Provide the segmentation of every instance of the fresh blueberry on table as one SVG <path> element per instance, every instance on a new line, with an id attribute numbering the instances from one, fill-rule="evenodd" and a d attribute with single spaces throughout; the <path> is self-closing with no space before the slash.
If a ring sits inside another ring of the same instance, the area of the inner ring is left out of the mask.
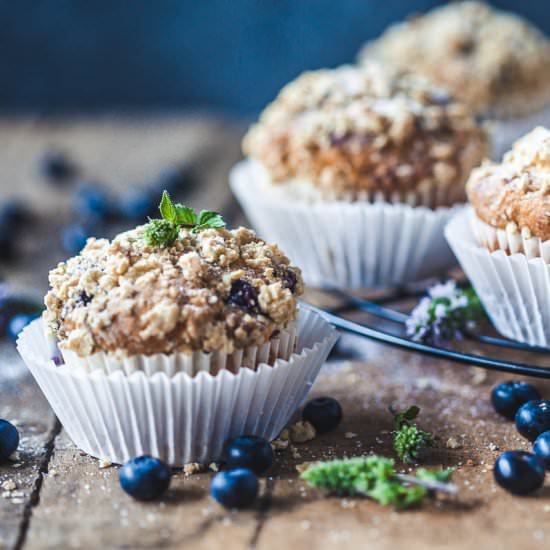
<path id="1" fill-rule="evenodd" d="M 494 387 L 491 394 L 491 401 L 496 412 L 509 419 L 513 420 L 519 407 L 531 400 L 539 400 L 541 397 L 537 389 L 532 385 L 526 382 L 520 381 L 507 381 Z"/>
<path id="2" fill-rule="evenodd" d="M 75 176 L 76 172 L 76 167 L 66 153 L 60 150 L 55 150 L 51 149 L 44 152 L 39 162 L 39 169 L 42 176 L 48 181 L 55 184 L 59 183 L 63 183 Z"/>
<path id="3" fill-rule="evenodd" d="M 0 460 L 6 460 L 17 450 L 19 443 L 19 432 L 15 426 L 6 420 L 0 419 Z"/>
<path id="4" fill-rule="evenodd" d="M 545 472 L 543 461 L 534 454 L 523 451 L 508 451 L 501 454 L 497 459 L 494 466 L 494 477 L 496 482 L 502 487 L 511 493 L 517 495 L 526 495 L 531 493 L 540 488 L 544 484 Z"/>
<path id="5" fill-rule="evenodd" d="M 542 432 L 550 430 L 550 400 L 532 400 L 521 406 L 516 413 L 515 420 L 516 427 L 520 434 L 533 442 Z"/>
<path id="6" fill-rule="evenodd" d="M 157 202 L 149 192 L 139 189 L 132 189 L 123 193 L 119 199 L 118 212 L 121 218 L 133 221 L 146 220 L 148 216 L 152 216 L 157 211 Z"/>
<path id="7" fill-rule="evenodd" d="M 247 282 L 241 279 L 232 283 L 229 296 L 227 302 L 229 304 L 234 305 L 251 313 L 258 311 L 258 299 L 257 292 L 254 287 Z"/>
<path id="8" fill-rule="evenodd" d="M 150 456 L 141 456 L 130 460 L 121 467 L 119 471 L 119 481 L 122 488 L 125 492 L 137 500 L 148 501 L 156 499 L 160 497 L 166 492 L 169 487 L 171 478 L 171 472 L 169 467 L 165 463 L 158 459 Z"/>
<path id="9" fill-rule="evenodd" d="M 70 254 L 78 254 L 85 246 L 88 238 L 92 237 L 91 231 L 83 225 L 79 224 L 73 224 L 64 227 L 61 231 L 61 243 L 64 250 Z"/>
<path id="10" fill-rule="evenodd" d="M 35 320 L 37 316 L 30 314 L 20 313 L 13 316 L 8 322 L 6 331 L 8 336 L 15 341 L 22 330 L 33 321 Z"/>
<path id="11" fill-rule="evenodd" d="M 270 468 L 273 462 L 273 452 L 270 443 L 261 437 L 250 435 L 246 435 L 235 438 L 227 443 L 225 461 L 229 467 L 234 468 L 240 467 L 249 469 L 257 474 L 261 474 Z"/>
<path id="12" fill-rule="evenodd" d="M 74 199 L 74 209 L 76 214 L 83 220 L 106 220 L 110 214 L 110 199 L 108 195 L 102 188 L 100 184 L 92 182 L 86 182 L 81 184 L 75 192 Z"/>
<path id="13" fill-rule="evenodd" d="M 216 474 L 212 480 L 210 490 L 212 497 L 219 503 L 225 507 L 230 508 L 245 508 L 251 506 L 254 502 L 258 494 L 259 484 L 256 474 L 251 470 L 247 468 L 237 468 L 230 470 L 222 471 Z"/>
<path id="14" fill-rule="evenodd" d="M 303 420 L 308 421 L 315 429 L 318 433 L 322 433 L 334 430 L 340 424 L 343 415 L 341 406 L 336 399 L 329 397 L 321 397 L 312 400 L 307 403 L 303 411 L 302 416 Z"/>
<path id="15" fill-rule="evenodd" d="M 17 228 L 29 220 L 31 216 L 31 213 L 29 209 L 22 200 L 15 199 L 11 199 L 0 206 L 0 224 L 8 228 Z"/>
<path id="16" fill-rule="evenodd" d="M 550 431 L 547 431 L 540 434 L 536 439 L 533 445 L 533 451 L 544 463 L 546 469 L 550 471 Z"/>

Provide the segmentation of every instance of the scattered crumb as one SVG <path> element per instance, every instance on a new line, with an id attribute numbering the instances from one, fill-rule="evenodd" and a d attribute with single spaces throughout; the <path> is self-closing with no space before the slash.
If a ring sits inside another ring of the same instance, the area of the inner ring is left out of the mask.
<path id="1" fill-rule="evenodd" d="M 214 472 L 218 472 L 219 470 L 219 465 L 217 463 L 213 462 L 209 464 L 209 469 Z"/>
<path id="2" fill-rule="evenodd" d="M 353 500 L 346 499 L 342 499 L 340 503 L 340 504 L 343 509 L 347 509 L 354 508 L 357 506 L 357 502 Z"/>
<path id="3" fill-rule="evenodd" d="M 311 527 L 311 522 L 307 520 L 302 520 L 300 523 L 300 527 L 304 530 L 309 530 Z"/>
<path id="4" fill-rule="evenodd" d="M 466 462 L 466 465 L 469 466 L 475 466 L 475 464 L 473 460 L 472 459 L 468 459 Z"/>
<path id="5" fill-rule="evenodd" d="M 100 469 L 103 469 L 108 468 L 112 466 L 112 462 L 110 460 L 106 459 L 100 459 L 98 464 Z"/>
<path id="6" fill-rule="evenodd" d="M 461 448 L 461 445 L 456 438 L 451 437 L 447 440 L 446 445 L 446 447 L 450 449 L 457 449 Z"/>
<path id="7" fill-rule="evenodd" d="M 11 480 L 7 480 L 2 483 L 1 488 L 6 491 L 13 491 L 17 489 L 17 485 L 15 481 Z"/>
<path id="8" fill-rule="evenodd" d="M 346 432 L 344 436 L 347 439 L 352 439 L 357 437 L 359 435 L 353 432 Z"/>
<path id="9" fill-rule="evenodd" d="M 299 459 L 301 458 L 301 454 L 298 452 L 297 448 L 292 445 L 290 445 L 290 451 L 293 459 Z"/>
<path id="10" fill-rule="evenodd" d="M 314 439 L 316 435 L 315 429 L 309 422 L 305 421 L 300 421 L 290 426 L 289 431 L 290 441 L 294 443 L 303 443 Z"/>
<path id="11" fill-rule="evenodd" d="M 204 470 L 204 467 L 200 464 L 196 462 L 192 462 L 194 463 L 189 463 L 184 465 L 183 470 L 184 475 L 189 476 L 199 473 Z"/>
<path id="12" fill-rule="evenodd" d="M 488 449 L 492 451 L 496 451 L 499 450 L 499 446 L 492 442 L 487 445 Z"/>
<path id="13" fill-rule="evenodd" d="M 470 369 L 471 377 L 471 381 L 473 385 L 480 385 L 484 383 L 486 381 L 487 377 L 487 372 L 485 369 L 478 367 L 471 367 Z"/>

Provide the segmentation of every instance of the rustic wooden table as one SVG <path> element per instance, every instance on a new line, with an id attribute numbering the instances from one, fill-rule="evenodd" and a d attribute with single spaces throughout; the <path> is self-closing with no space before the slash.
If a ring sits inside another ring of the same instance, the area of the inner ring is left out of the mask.
<path id="1" fill-rule="evenodd" d="M 414 549 L 451 548 L 549 548 L 550 487 L 529 498 L 513 498 L 493 484 L 492 463 L 502 449 L 529 449 L 512 425 L 495 415 L 489 403 L 490 387 L 507 376 L 427 358 L 350 337 L 342 337 L 338 354 L 326 365 L 312 394 L 329 394 L 341 400 L 346 418 L 336 431 L 279 452 L 272 473 L 262 482 L 261 497 L 254 510 L 236 513 L 224 510 L 207 496 L 211 472 L 189 475 L 177 471 L 168 497 L 154 504 L 135 503 L 118 488 L 117 467 L 101 468 L 98 461 L 80 452 L 67 437 L 9 342 L 0 345 L 0 417 L 13 421 L 23 433 L 17 461 L 0 464 L 0 548 L 164 548 L 231 549 L 330 548 Z M 27 198 L 37 216 L 22 238 L 23 257 L 12 265 L 0 264 L 0 272 L 12 285 L 40 297 L 46 289 L 48 269 L 63 257 L 56 232 L 68 215 L 69 191 L 52 189 L 36 176 L 36 159 L 46 146 L 57 145 L 71 153 L 88 175 L 119 189 L 129 182 L 146 182 L 166 164 L 188 158 L 200 167 L 201 181 L 182 198 L 193 206 L 217 209 L 236 222 L 241 216 L 227 188 L 227 171 L 239 157 L 239 131 L 215 120 L 180 115 L 142 119 L 111 117 L 50 122 L 34 119 L 2 120 L 0 136 L 1 197 L 16 195 Z M 390 404 L 403 407 L 417 403 L 421 408 L 420 424 L 437 434 L 439 444 L 427 460 L 431 466 L 455 466 L 459 497 L 428 502 L 414 511 L 397 512 L 363 499 L 327 498 L 298 480 L 297 466 L 307 461 L 375 452 L 392 456 Z M 550 396 L 550 384 L 535 382 L 545 395 Z M 310 292 L 309 299 L 319 301 L 319 294 Z M 464 344 L 471 351 L 480 346 Z"/>

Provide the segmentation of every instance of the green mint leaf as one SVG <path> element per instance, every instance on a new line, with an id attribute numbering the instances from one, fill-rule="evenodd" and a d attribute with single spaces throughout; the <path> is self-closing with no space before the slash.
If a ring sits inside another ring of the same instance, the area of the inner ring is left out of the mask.
<path id="1" fill-rule="evenodd" d="M 394 416 L 394 424 L 396 430 L 400 429 L 403 425 L 408 423 L 413 420 L 417 417 L 420 411 L 419 406 L 413 405 L 404 411 L 396 414 L 390 406 L 390 410 Z"/>
<path id="2" fill-rule="evenodd" d="M 176 223 L 180 225 L 197 225 L 197 215 L 193 209 L 180 204 L 175 204 L 176 218 Z"/>
<path id="3" fill-rule="evenodd" d="M 394 433 L 394 449 L 401 460 L 405 463 L 414 463 L 423 458 L 428 448 L 435 446 L 435 441 L 432 434 L 421 429 L 414 425 L 404 424 Z"/>
<path id="4" fill-rule="evenodd" d="M 198 224 L 192 231 L 196 233 L 201 230 L 211 228 L 222 228 L 226 226 L 226 224 L 221 215 L 215 212 L 202 210 L 199 215 Z"/>
<path id="5" fill-rule="evenodd" d="M 416 473 L 417 477 L 422 480 L 433 481 L 447 483 L 450 481 L 455 469 L 451 468 L 439 470 L 430 470 L 423 468 L 419 468 Z"/>
<path id="6" fill-rule="evenodd" d="M 143 235 L 144 240 L 147 245 L 153 247 L 164 247 L 169 246 L 176 240 L 178 233 L 178 227 L 170 221 L 157 219 L 155 220 L 151 220 L 145 227 Z"/>
<path id="7" fill-rule="evenodd" d="M 169 195 L 167 191 L 164 191 L 162 197 L 159 209 L 163 219 L 174 224 L 177 223 L 177 215 L 176 208 Z"/>
<path id="8" fill-rule="evenodd" d="M 372 499 L 383 505 L 391 505 L 399 509 L 408 508 L 417 504 L 429 493 L 425 487 L 414 485 L 414 476 L 407 476 L 407 482 L 401 481 L 394 467 L 394 461 L 388 458 L 376 456 L 369 456 L 323 462 L 312 464 L 301 474 L 301 478 L 314 487 L 326 490 L 330 493 L 341 495 L 361 495 Z"/>

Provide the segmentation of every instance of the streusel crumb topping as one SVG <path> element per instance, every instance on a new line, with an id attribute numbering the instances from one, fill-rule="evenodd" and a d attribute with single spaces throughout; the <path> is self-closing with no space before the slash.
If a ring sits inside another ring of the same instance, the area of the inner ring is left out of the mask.
<path id="1" fill-rule="evenodd" d="M 443 186 L 463 185 L 470 170 L 481 162 L 487 150 L 486 136 L 466 106 L 454 101 L 446 92 L 432 86 L 421 78 L 406 74 L 397 74 L 376 64 L 370 64 L 362 68 L 346 66 L 337 69 L 308 72 L 286 86 L 273 103 L 266 108 L 257 124 L 250 129 L 243 142 L 243 152 L 261 163 L 267 170 L 273 182 L 278 183 L 297 178 L 311 181 L 317 188 L 343 193 L 407 191 L 427 188 L 434 185 Z"/>
<path id="2" fill-rule="evenodd" d="M 516 142 L 511 151 L 505 154 L 502 163 L 487 162 L 477 169 L 473 171 L 467 185 L 468 196 L 478 217 L 491 226 L 514 232 L 521 232 L 526 237 L 534 236 L 546 240 L 550 239 L 550 131 L 542 127 L 538 127 Z"/>
<path id="3" fill-rule="evenodd" d="M 537 29 L 519 16 L 497 10 L 484 3 L 467 1 L 451 3 L 392 26 L 377 40 L 366 45 L 360 55 L 362 61 L 367 62 L 373 59 L 422 74 L 450 90 L 459 98 L 483 113 L 493 110 L 500 116 L 510 116 L 539 108 L 550 100 L 550 41 Z"/>
<path id="4" fill-rule="evenodd" d="M 81 254 L 62 263 L 50 273 L 50 290 L 45 299 L 46 309 L 44 317 L 49 328 L 58 339 L 60 346 L 84 356 L 100 351 L 119 352 L 126 355 L 202 351 L 221 351 L 229 353 L 248 346 L 263 344 L 294 320 L 297 312 L 297 297 L 304 291 L 300 269 L 289 265 L 289 260 L 276 245 L 269 244 L 258 238 L 253 231 L 242 227 L 231 231 L 223 229 L 206 229 L 195 234 L 189 229 L 180 229 L 178 238 L 171 246 L 164 248 L 147 246 L 143 238 L 145 225 L 119 235 L 111 242 L 105 239 L 90 239 Z"/>

